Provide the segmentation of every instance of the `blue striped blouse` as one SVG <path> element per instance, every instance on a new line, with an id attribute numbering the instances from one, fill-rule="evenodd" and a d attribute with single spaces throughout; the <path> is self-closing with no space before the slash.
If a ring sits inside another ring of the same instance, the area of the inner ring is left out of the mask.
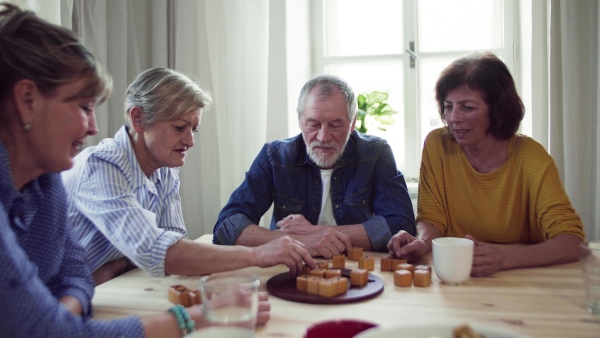
<path id="1" fill-rule="evenodd" d="M 86 148 L 76 157 L 73 168 L 63 173 L 62 177 L 69 195 L 68 217 L 75 230 L 80 242 L 86 249 L 86 255 L 93 272 L 107 262 L 126 256 L 139 267 L 147 271 L 154 276 L 165 276 L 165 258 L 167 249 L 187 235 L 182 214 L 179 190 L 179 168 L 160 168 L 149 177 L 144 174 L 137 160 L 125 126 L 111 138 L 104 139 L 98 145 Z"/>

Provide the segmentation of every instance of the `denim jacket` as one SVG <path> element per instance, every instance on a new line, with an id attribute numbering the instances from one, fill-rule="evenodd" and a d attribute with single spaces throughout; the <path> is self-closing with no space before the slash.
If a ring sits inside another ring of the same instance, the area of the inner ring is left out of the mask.
<path id="1" fill-rule="evenodd" d="M 331 195 L 333 212 L 337 225 L 362 224 L 375 250 L 384 251 L 391 236 L 401 230 L 405 230 L 412 235 L 416 235 L 415 218 L 411 202 L 403 175 L 397 169 L 395 160 L 390 146 L 385 140 L 374 136 L 366 135 L 353 131 L 341 158 L 335 166 L 331 179 Z M 276 230 L 276 222 L 291 214 L 301 214 L 312 224 L 317 224 L 321 209 L 322 189 L 320 170 L 308 157 L 304 141 L 301 134 L 294 137 L 269 143 L 264 146 L 246 174 L 245 180 L 232 194 L 227 204 L 221 211 L 213 231 L 215 244 L 233 245 L 237 238 L 246 227 L 252 224 L 259 224 L 260 219 L 273 203 L 273 216 L 270 226 L 271 230 Z"/>

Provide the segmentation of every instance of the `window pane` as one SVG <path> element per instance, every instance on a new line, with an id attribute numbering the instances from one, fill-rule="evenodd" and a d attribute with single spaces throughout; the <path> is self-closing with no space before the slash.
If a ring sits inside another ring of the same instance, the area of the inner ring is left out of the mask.
<path id="1" fill-rule="evenodd" d="M 369 134 L 379 136 L 387 140 L 392 148 L 397 164 L 400 169 L 404 168 L 405 159 L 404 142 L 404 104 L 403 71 L 401 62 L 366 62 L 362 63 L 332 64 L 326 66 L 325 72 L 337 75 L 347 81 L 357 95 L 361 93 L 369 93 L 376 90 L 381 91 L 388 92 L 389 96 L 387 101 L 393 110 L 399 112 L 393 116 L 394 122 L 391 126 L 387 126 L 387 132 L 375 128 L 371 128 L 366 132 Z"/>
<path id="2" fill-rule="evenodd" d="M 326 38 L 325 45 L 326 56 L 345 56 L 391 54 L 401 54 L 403 50 L 403 36 L 402 11 L 403 1 L 391 0 L 371 0 L 367 1 L 355 0 L 327 0 L 325 11 L 325 34 Z"/>
<path id="3" fill-rule="evenodd" d="M 435 59 L 422 59 L 420 63 L 421 74 L 420 81 L 420 94 L 421 104 L 420 109 L 421 140 L 420 144 L 422 145 L 427 134 L 431 131 L 444 125 L 443 124 L 439 115 L 437 103 L 435 99 L 435 85 L 442 70 L 451 63 L 455 59 L 449 58 L 437 58 Z"/>
<path id="4" fill-rule="evenodd" d="M 432 52 L 466 50 L 482 50 L 502 47 L 502 17 L 501 12 L 502 0 L 418 0 L 418 20 L 420 43 L 417 47 L 420 52 Z"/>

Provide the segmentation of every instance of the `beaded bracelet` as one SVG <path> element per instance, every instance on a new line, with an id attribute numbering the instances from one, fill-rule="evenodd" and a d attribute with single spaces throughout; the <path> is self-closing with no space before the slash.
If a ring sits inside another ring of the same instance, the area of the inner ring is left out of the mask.
<path id="1" fill-rule="evenodd" d="M 191 317 L 188 311 L 182 305 L 178 304 L 169 309 L 168 312 L 173 314 L 175 316 L 181 330 L 184 336 L 191 333 L 195 331 L 195 322 Z"/>

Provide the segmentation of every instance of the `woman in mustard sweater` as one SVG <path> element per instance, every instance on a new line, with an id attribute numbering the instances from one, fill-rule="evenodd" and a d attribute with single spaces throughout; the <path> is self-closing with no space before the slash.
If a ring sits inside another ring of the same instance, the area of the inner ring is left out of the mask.
<path id="1" fill-rule="evenodd" d="M 524 114 L 524 107 L 516 91 L 514 81 L 506 65 L 491 52 L 471 54 L 455 61 L 443 71 L 436 85 L 436 98 L 441 119 L 447 126 L 433 131 L 426 137 L 421 163 L 417 209 L 417 238 L 401 230 L 389 241 L 388 248 L 392 254 L 415 261 L 431 251 L 432 239 L 439 237 L 467 237 L 475 242 L 472 276 L 487 276 L 501 270 L 557 264 L 575 261 L 579 258 L 579 245 L 584 238 L 583 226 L 562 186 L 556 165 L 543 147 L 531 138 L 516 133 Z"/>

